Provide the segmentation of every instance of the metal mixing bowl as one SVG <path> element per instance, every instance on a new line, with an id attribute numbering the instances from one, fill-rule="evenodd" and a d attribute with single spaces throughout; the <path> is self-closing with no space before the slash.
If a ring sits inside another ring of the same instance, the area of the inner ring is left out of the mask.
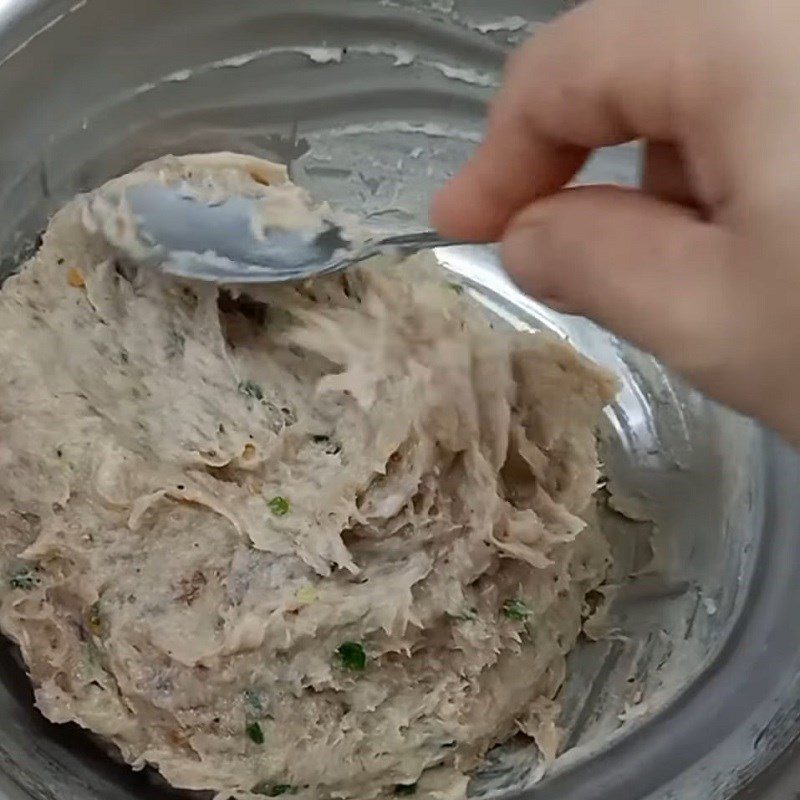
<path id="1" fill-rule="evenodd" d="M 4 274 L 20 265 L 52 211 L 75 194 L 162 153 L 231 149 L 287 161 L 295 178 L 318 194 L 392 229 L 423 223 L 429 194 L 462 161 L 479 139 L 486 97 L 497 84 L 505 53 L 561 7 L 555 0 L 99 0 L 0 0 L 0 250 Z M 607 419 L 604 452 L 612 493 L 628 515 L 651 516 L 657 524 L 652 564 L 650 528 L 610 512 L 604 515 L 616 554 L 620 591 L 612 611 L 613 634 L 596 643 L 583 642 L 572 658 L 564 698 L 569 749 L 542 783 L 534 747 L 515 741 L 492 752 L 471 786 L 474 796 L 583 800 L 730 800 L 789 746 L 800 718 L 800 630 L 794 610 L 800 562 L 798 540 L 800 459 L 775 438 L 687 389 L 649 358 L 583 320 L 559 316 L 522 297 L 503 279 L 491 248 L 468 248 L 446 255 L 447 266 L 461 273 L 488 310 L 513 325 L 551 328 L 621 375 L 624 389 Z M 160 785 L 154 775 L 120 766 L 76 726 L 50 726 L 35 713 L 25 677 L 9 644 L 0 647 L 0 800 L 124 800 L 187 797 Z M 588 167 L 582 179 L 632 183 L 637 177 L 636 150 L 628 146 L 602 152 Z"/>

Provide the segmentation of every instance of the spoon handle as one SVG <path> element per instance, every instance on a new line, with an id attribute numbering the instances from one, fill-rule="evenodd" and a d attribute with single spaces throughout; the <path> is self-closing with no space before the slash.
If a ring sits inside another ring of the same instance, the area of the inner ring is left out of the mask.
<path id="1" fill-rule="evenodd" d="M 418 232 L 386 237 L 375 243 L 380 247 L 396 247 L 403 248 L 424 249 L 437 247 L 456 246 L 464 243 L 464 242 L 441 237 L 436 231 L 429 230 L 429 231 Z"/>

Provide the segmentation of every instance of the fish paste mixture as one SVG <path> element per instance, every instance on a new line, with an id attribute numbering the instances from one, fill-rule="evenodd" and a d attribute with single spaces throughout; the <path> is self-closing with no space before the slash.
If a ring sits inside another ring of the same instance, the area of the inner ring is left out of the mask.
<path id="1" fill-rule="evenodd" d="M 110 741 L 133 767 L 155 766 L 171 784 L 241 800 L 288 795 L 359 800 L 400 795 L 446 800 L 464 797 L 469 774 L 492 746 L 522 732 L 550 759 L 560 746 L 557 695 L 589 605 L 586 598 L 608 575 L 609 546 L 593 521 L 598 472 L 595 426 L 616 382 L 569 347 L 546 335 L 494 329 L 476 302 L 426 254 L 405 261 L 377 260 L 341 275 L 289 287 L 223 289 L 173 278 L 119 259 L 87 215 L 87 198 L 78 198 L 54 216 L 38 253 L 0 290 L 0 628 L 21 647 L 41 713 L 54 722 L 73 721 Z M 217 155 L 162 159 L 116 181 L 115 186 L 153 178 L 254 195 L 282 210 L 303 195 L 281 168 L 247 156 Z"/>

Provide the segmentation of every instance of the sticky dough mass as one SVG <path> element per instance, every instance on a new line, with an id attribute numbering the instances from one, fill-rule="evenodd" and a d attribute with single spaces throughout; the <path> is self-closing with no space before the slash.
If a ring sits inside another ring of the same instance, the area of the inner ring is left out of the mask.
<path id="1" fill-rule="evenodd" d="M 550 758 L 559 745 L 557 696 L 586 611 L 586 595 L 603 583 L 610 561 L 608 545 L 592 519 L 599 469 L 594 430 L 602 408 L 614 396 L 615 380 L 553 337 L 493 328 L 480 307 L 426 254 L 400 264 L 376 261 L 342 275 L 300 285 L 237 291 L 184 282 L 118 260 L 102 237 L 83 226 L 86 199 L 78 198 L 54 216 L 39 251 L 0 291 L 0 626 L 21 647 L 42 713 L 55 722 L 74 721 L 114 743 L 132 766 L 154 765 L 176 787 L 217 790 L 220 797 L 391 797 L 398 785 L 416 784 L 417 797 L 463 798 L 468 775 L 491 746 L 523 731 Z M 265 196 L 293 193 L 282 168 L 249 157 L 218 154 L 157 160 L 119 182 L 154 176 Z"/>

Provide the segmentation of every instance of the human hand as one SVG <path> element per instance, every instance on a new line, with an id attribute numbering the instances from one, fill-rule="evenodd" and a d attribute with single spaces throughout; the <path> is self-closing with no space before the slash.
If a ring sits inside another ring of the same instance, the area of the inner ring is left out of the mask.
<path id="1" fill-rule="evenodd" d="M 465 168 L 436 196 L 431 220 L 443 235 L 478 241 L 501 240 L 505 266 L 522 288 L 557 309 L 586 315 L 652 353 L 714 397 L 775 427 L 796 443 L 800 443 L 800 267 L 800 4 L 793 0 L 663 0 L 592 0 L 545 27 L 511 58 L 504 86 L 493 103 L 485 141 Z M 610 186 L 564 188 L 593 149 L 637 139 L 646 140 L 645 174 L 642 191 Z"/>

